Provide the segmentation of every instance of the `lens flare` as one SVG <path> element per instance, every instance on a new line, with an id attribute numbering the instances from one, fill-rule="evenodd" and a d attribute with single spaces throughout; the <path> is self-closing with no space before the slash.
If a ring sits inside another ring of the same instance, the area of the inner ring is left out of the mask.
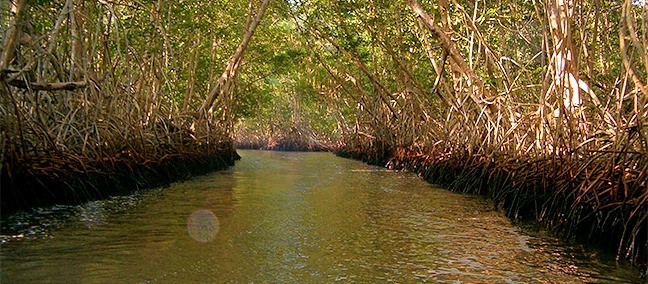
<path id="1" fill-rule="evenodd" d="M 187 219 L 187 230 L 190 236 L 195 240 L 199 242 L 210 242 L 215 238 L 217 233 L 219 229 L 219 222 L 216 216 L 209 210 L 202 209 L 193 212 Z"/>

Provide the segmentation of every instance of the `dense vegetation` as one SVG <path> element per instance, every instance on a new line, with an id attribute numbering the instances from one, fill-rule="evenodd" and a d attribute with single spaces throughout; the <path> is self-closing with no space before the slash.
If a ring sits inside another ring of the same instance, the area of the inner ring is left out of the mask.
<path id="1" fill-rule="evenodd" d="M 202 162 L 223 158 L 225 165 L 235 158 L 232 146 L 277 149 L 336 149 L 340 154 L 418 172 L 427 180 L 447 185 L 450 189 L 491 195 L 513 217 L 534 218 L 571 238 L 613 240 L 619 258 L 646 264 L 648 217 L 648 5 L 643 1 L 608 1 L 604 0 L 404 1 L 361 0 L 347 1 L 234 1 L 162 0 L 152 1 L 14 0 L 1 3 L 3 41 L 0 65 L 0 133 L 3 207 L 8 186 L 19 177 L 24 179 L 65 176 L 71 186 L 82 177 L 118 173 L 129 176 L 175 170 L 159 169 L 159 163 Z"/>

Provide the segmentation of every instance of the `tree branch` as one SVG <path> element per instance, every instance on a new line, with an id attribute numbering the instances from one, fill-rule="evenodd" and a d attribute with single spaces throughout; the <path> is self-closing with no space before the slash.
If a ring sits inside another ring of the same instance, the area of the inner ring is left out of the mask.
<path id="1" fill-rule="evenodd" d="M 80 88 L 84 88 L 88 85 L 86 81 L 67 82 L 51 83 L 41 83 L 27 82 L 23 80 L 13 79 L 6 82 L 9 85 L 19 88 L 24 89 L 39 90 L 52 91 L 61 90 L 65 90 L 72 91 Z"/>

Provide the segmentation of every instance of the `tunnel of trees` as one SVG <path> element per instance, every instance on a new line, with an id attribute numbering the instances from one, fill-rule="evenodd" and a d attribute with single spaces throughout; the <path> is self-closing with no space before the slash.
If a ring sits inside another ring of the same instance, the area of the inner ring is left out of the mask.
<path id="1" fill-rule="evenodd" d="M 425 179 L 453 190 L 490 196 L 512 218 L 531 218 L 569 238 L 605 242 L 621 258 L 640 265 L 646 263 L 648 215 L 648 6 L 645 1 L 521 0 L 484 1 L 288 0 L 212 1 L 190 0 L 13 0 L 0 2 L 0 163 L 3 213 L 33 205 L 99 198 L 143 187 L 157 186 L 230 165 L 238 158 L 235 147 L 283 150 L 327 150 L 375 164 L 417 172 Z"/>

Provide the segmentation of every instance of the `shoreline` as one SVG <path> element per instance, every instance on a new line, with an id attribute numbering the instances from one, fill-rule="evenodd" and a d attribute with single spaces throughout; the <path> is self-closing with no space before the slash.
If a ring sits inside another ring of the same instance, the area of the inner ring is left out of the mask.
<path id="1" fill-rule="evenodd" d="M 648 267 L 647 240 L 648 222 L 643 222 L 648 204 L 640 202 L 647 199 L 648 193 L 642 186 L 646 180 L 637 179 L 635 184 L 625 184 L 625 200 L 620 203 L 612 197 L 608 199 L 591 198 L 579 193 L 583 184 L 590 184 L 589 193 L 599 196 L 604 189 L 598 188 L 580 171 L 573 173 L 573 168 L 586 167 L 594 163 L 571 162 L 558 158 L 530 159 L 496 158 L 457 153 L 453 154 L 432 149 L 427 151 L 400 148 L 392 151 L 369 151 L 365 149 L 344 147 L 313 150 L 307 146 L 279 145 L 271 149 L 266 147 L 246 147 L 240 143 L 228 146 L 196 147 L 190 151 L 167 153 L 153 162 L 148 159 L 137 161 L 116 157 L 107 162 L 100 163 L 80 160 L 78 156 L 39 162 L 39 166 L 50 165 L 38 173 L 24 166 L 19 169 L 14 168 L 10 179 L 7 166 L 2 168 L 2 214 L 33 207 L 57 204 L 73 204 L 131 193 L 137 190 L 168 185 L 174 182 L 233 166 L 235 161 L 241 159 L 235 149 L 252 149 L 282 151 L 300 151 L 307 152 L 330 151 L 338 156 L 362 161 L 372 165 L 413 172 L 429 183 L 439 185 L 450 191 L 487 196 L 512 220 L 531 221 L 563 238 L 598 247 L 616 254 L 619 260 L 626 261 L 642 270 L 644 277 Z M 590 173 L 595 172 L 598 168 L 591 166 Z M 65 166 L 65 168 L 55 168 L 51 165 Z"/>
<path id="2" fill-rule="evenodd" d="M 30 208 L 58 204 L 74 204 L 106 198 L 110 196 L 128 194 L 140 189 L 164 186 L 196 176 L 233 166 L 235 161 L 241 158 L 231 145 L 209 146 L 195 146 L 191 150 L 176 151 L 156 149 L 155 154 L 147 157 L 133 157 L 125 153 L 100 160 L 71 155 L 33 158 L 29 161 L 5 161 L 0 177 L 1 195 L 1 211 L 3 215 Z"/>

